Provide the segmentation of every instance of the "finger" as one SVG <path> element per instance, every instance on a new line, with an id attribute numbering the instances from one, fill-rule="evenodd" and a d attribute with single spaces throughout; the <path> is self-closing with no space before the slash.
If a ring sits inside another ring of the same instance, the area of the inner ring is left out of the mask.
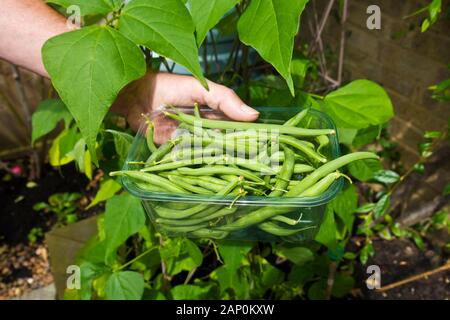
<path id="1" fill-rule="evenodd" d="M 208 81 L 209 91 L 208 91 L 202 87 L 202 92 L 200 92 L 201 96 L 199 98 L 201 104 L 206 104 L 211 108 L 222 112 L 229 117 L 235 120 L 244 121 L 253 121 L 257 119 L 259 115 L 259 112 L 252 108 L 246 105 L 238 96 L 233 90 L 221 85 Z"/>

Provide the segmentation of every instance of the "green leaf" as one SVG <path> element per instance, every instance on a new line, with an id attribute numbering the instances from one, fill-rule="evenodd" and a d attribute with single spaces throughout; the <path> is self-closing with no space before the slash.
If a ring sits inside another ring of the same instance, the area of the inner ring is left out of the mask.
<path id="1" fill-rule="evenodd" d="M 60 121 L 64 119 L 65 127 L 67 128 L 72 120 L 72 116 L 64 104 L 60 99 L 49 99 L 41 102 L 32 116 L 32 144 L 38 139 L 53 130 Z"/>
<path id="2" fill-rule="evenodd" d="M 171 293 L 173 297 L 174 300 L 201 300 L 208 299 L 209 294 L 211 287 L 212 286 L 205 286 L 203 287 L 195 285 L 178 285 L 171 289 Z"/>
<path id="3" fill-rule="evenodd" d="M 366 203 L 362 205 L 355 210 L 356 213 L 367 213 L 371 211 L 372 211 L 376 204 L 372 203 Z"/>
<path id="4" fill-rule="evenodd" d="M 322 300 L 326 299 L 325 294 L 327 286 L 326 280 L 322 279 L 313 283 L 308 290 L 307 294 L 309 299 L 314 300 Z"/>
<path id="5" fill-rule="evenodd" d="M 42 50 L 44 64 L 51 77 L 55 88 L 75 119 L 86 142 L 94 163 L 98 162 L 95 150 L 96 138 L 101 124 L 110 106 L 114 102 L 119 91 L 128 83 L 144 75 L 146 71 L 145 60 L 139 48 L 132 42 L 115 30 L 107 26 L 92 26 L 61 34 L 47 41 L 44 45 Z"/>
<path id="6" fill-rule="evenodd" d="M 375 206 L 373 210 L 374 214 L 374 216 L 376 219 L 384 215 L 389 206 L 390 202 L 390 196 L 386 194 L 379 199 Z"/>
<path id="7" fill-rule="evenodd" d="M 356 178 L 361 181 L 367 181 L 373 179 L 375 172 L 376 172 L 382 169 L 382 168 L 381 164 L 379 160 L 369 159 L 361 160 L 355 161 L 349 164 L 348 168 L 352 176 Z"/>
<path id="8" fill-rule="evenodd" d="M 312 263 L 307 263 L 309 264 L 301 265 L 294 265 L 289 274 L 288 279 L 291 282 L 298 284 L 303 284 L 312 279 L 314 275 L 314 269 Z"/>
<path id="9" fill-rule="evenodd" d="M 386 184 L 391 184 L 396 182 L 399 181 L 400 177 L 399 174 L 391 170 L 379 170 L 374 173 L 374 175 L 373 179 L 376 181 Z"/>
<path id="10" fill-rule="evenodd" d="M 261 56 L 265 60 L 273 65 L 286 81 L 292 95 L 294 97 L 294 86 L 291 74 L 291 63 L 295 36 L 298 31 L 300 16 L 306 6 L 307 0 L 286 1 L 284 0 L 252 0 L 238 21 L 238 31 L 240 40 L 245 44 L 254 48 Z"/>
<path id="11" fill-rule="evenodd" d="M 90 300 L 92 293 L 92 284 L 93 280 L 103 274 L 106 270 L 104 266 L 87 261 L 85 261 L 80 264 L 80 298 L 83 300 Z"/>
<path id="12" fill-rule="evenodd" d="M 339 139 L 339 143 L 346 144 L 344 145 L 352 146 L 357 135 L 358 131 L 357 129 L 337 128 L 338 137 Z"/>
<path id="13" fill-rule="evenodd" d="M 209 30 L 215 26 L 225 14 L 237 4 L 240 0 L 188 0 L 190 7 L 190 11 L 196 30 L 197 43 L 199 47 L 204 40 Z"/>
<path id="14" fill-rule="evenodd" d="M 364 247 L 361 249 L 360 254 L 360 260 L 363 265 L 366 264 L 370 256 L 371 258 L 375 253 L 372 243 L 366 243 Z"/>
<path id="15" fill-rule="evenodd" d="M 291 69 L 290 67 L 292 77 L 293 79 L 294 86 L 297 88 L 302 88 L 307 72 L 312 65 L 311 61 L 309 59 L 299 58 L 293 58 L 291 62 Z"/>
<path id="16" fill-rule="evenodd" d="M 106 14 L 115 10 L 117 7 L 115 4 L 116 0 L 46 0 L 47 3 L 51 3 L 56 4 L 65 8 L 67 8 L 73 5 L 80 7 L 80 12 L 82 16 L 96 14 Z"/>
<path id="17" fill-rule="evenodd" d="M 304 247 L 279 247 L 276 251 L 277 254 L 288 259 L 294 263 L 294 264 L 301 265 L 313 260 L 314 256 L 313 252 L 309 249 Z"/>
<path id="18" fill-rule="evenodd" d="M 352 229 L 354 218 L 354 213 L 357 209 L 358 195 L 356 189 L 353 185 L 348 185 L 348 187 L 335 198 L 330 204 L 333 208 L 336 213 L 342 220 L 350 232 Z"/>
<path id="19" fill-rule="evenodd" d="M 67 154 L 68 157 L 72 157 L 75 161 L 78 169 L 81 172 L 85 173 L 85 174 L 91 181 L 92 177 L 92 170 L 90 154 L 88 150 L 86 150 L 86 145 L 85 140 L 82 138 L 78 140 L 73 149 L 69 152 Z"/>
<path id="20" fill-rule="evenodd" d="M 269 263 L 265 260 L 263 260 L 262 266 L 263 270 L 261 275 L 260 282 L 262 286 L 265 290 L 273 288 L 274 286 L 279 284 L 283 282 L 284 278 L 284 273 L 279 269 L 275 267 Z"/>
<path id="21" fill-rule="evenodd" d="M 334 215 L 333 210 L 331 206 L 327 206 L 323 220 L 318 233 L 315 238 L 316 241 L 324 245 L 329 248 L 335 248 L 337 244 L 336 233 L 336 227 Z"/>
<path id="22" fill-rule="evenodd" d="M 116 249 L 132 235 L 138 232 L 145 224 L 146 216 L 139 199 L 125 192 L 124 194 L 118 195 L 111 198 L 106 202 L 105 215 L 105 226 L 106 255 L 108 256 L 116 251 Z"/>
<path id="23" fill-rule="evenodd" d="M 100 185 L 100 187 L 91 203 L 86 207 L 86 210 L 94 206 L 103 201 L 105 201 L 112 197 L 122 188 L 121 185 L 114 180 L 112 179 L 107 179 L 103 181 L 102 181 Z"/>
<path id="24" fill-rule="evenodd" d="M 226 264 L 214 270 L 211 274 L 211 278 L 217 280 L 219 284 L 221 294 L 227 290 L 232 289 L 236 296 L 240 298 L 248 296 L 249 286 L 247 280 L 239 271 L 235 270 L 231 270 Z"/>
<path id="25" fill-rule="evenodd" d="M 194 34 L 195 27 L 189 12 L 182 1 L 178 0 L 132 0 L 122 11 L 119 22 L 119 31 L 138 45 L 143 45 L 162 56 L 167 57 L 184 66 L 206 87 L 207 85 L 202 73 L 198 58 L 198 50 Z"/>
<path id="26" fill-rule="evenodd" d="M 140 300 L 143 294 L 145 285 L 144 280 L 141 274 L 136 272 L 130 271 L 119 271 L 121 272 L 114 273 L 109 277 L 106 283 L 106 295 L 107 299 L 112 300 Z"/>
<path id="27" fill-rule="evenodd" d="M 127 133 L 119 131 L 109 129 L 104 131 L 111 133 L 113 135 L 115 148 L 117 153 L 122 160 L 126 159 L 127 156 L 130 148 L 133 141 L 133 136 Z"/>
<path id="28" fill-rule="evenodd" d="M 353 288 L 355 284 L 355 281 L 352 276 L 342 273 L 337 273 L 334 280 L 334 284 L 332 290 L 332 294 L 334 297 L 341 298 L 345 296 L 350 293 L 350 292 Z"/>
<path id="29" fill-rule="evenodd" d="M 372 143 L 378 136 L 380 132 L 380 126 L 371 126 L 366 128 L 365 128 L 358 130 L 358 131 L 353 141 L 353 145 L 355 148 L 359 148 L 368 144 Z"/>
<path id="30" fill-rule="evenodd" d="M 250 250 L 253 246 L 253 244 L 248 242 L 230 241 L 223 241 L 218 244 L 218 247 L 220 254 L 222 257 L 225 265 L 228 266 L 229 270 L 233 272 L 239 268 L 244 257 Z"/>
<path id="31" fill-rule="evenodd" d="M 196 244 L 192 241 L 188 239 L 185 239 L 184 243 L 187 252 L 197 266 L 200 266 L 202 263 L 203 259 L 203 255 L 201 251 Z"/>
<path id="32" fill-rule="evenodd" d="M 324 98 L 325 110 L 333 119 L 336 123 L 338 127 L 360 129 L 368 127 L 372 125 L 379 125 L 388 121 L 393 115 L 393 109 L 391 101 L 385 90 L 377 84 L 368 80 L 355 80 L 347 85 L 336 90 L 330 93 Z"/>

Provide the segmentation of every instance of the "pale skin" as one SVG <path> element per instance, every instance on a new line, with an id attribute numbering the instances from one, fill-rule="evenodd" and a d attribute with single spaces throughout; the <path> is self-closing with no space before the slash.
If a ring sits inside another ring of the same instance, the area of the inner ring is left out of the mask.
<path id="1" fill-rule="evenodd" d="M 131 127 L 136 130 L 142 118 L 141 114 L 153 111 L 164 105 L 183 106 L 191 106 L 195 103 L 208 106 L 213 109 L 221 111 L 230 118 L 241 121 L 253 121 L 257 119 L 259 113 L 247 105 L 236 95 L 234 91 L 224 86 L 208 81 L 209 92 L 196 79 L 190 76 L 151 72 L 149 71 L 145 76 L 124 88 L 119 95 L 111 110 L 126 117 Z M 1 0 L 0 27 L 0 58 L 35 72 L 45 77 L 50 78 L 42 62 L 41 49 L 46 40 L 54 36 L 71 31 L 64 17 L 45 4 L 44 0 Z M 160 143 L 169 138 L 170 133 L 161 131 L 161 126 L 156 122 L 155 127 L 155 141 Z"/>

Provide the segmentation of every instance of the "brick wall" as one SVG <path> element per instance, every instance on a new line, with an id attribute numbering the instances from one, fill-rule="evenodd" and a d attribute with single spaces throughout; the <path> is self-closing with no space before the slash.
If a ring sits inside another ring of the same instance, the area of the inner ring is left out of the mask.
<path id="1" fill-rule="evenodd" d="M 450 104 L 431 100 L 428 87 L 450 77 L 450 71 L 447 67 L 450 63 L 450 18 L 442 18 L 425 33 L 420 33 L 420 24 L 423 16 L 406 19 L 402 18 L 427 4 L 428 1 L 413 0 L 407 1 L 381 0 L 349 0 L 344 67 L 344 80 L 348 81 L 360 78 L 366 78 L 377 82 L 385 88 L 391 97 L 395 111 L 395 116 L 390 125 L 390 133 L 399 146 L 403 162 L 407 167 L 418 160 L 417 145 L 422 139 L 424 130 L 445 130 L 450 116 Z M 323 33 L 323 41 L 331 52 L 337 53 L 341 29 L 335 4 L 334 10 L 328 21 Z M 446 182 L 450 180 L 450 160 L 449 163 L 431 177 L 427 178 L 429 189 L 426 193 L 430 196 L 441 191 Z M 366 8 L 373 3 L 381 8 L 381 30 L 367 30 L 366 25 Z M 316 0 L 319 16 L 329 1 L 327 0 Z M 450 1 L 443 0 L 443 8 L 450 7 Z M 336 66 L 336 60 L 331 54 L 330 64 Z"/>
<path id="2" fill-rule="evenodd" d="M 347 34 L 347 40 L 345 50 L 344 77 L 346 81 L 361 78 L 368 78 L 381 84 L 388 92 L 393 102 L 396 116 L 391 125 L 391 132 L 394 139 L 400 143 L 404 160 L 408 165 L 417 159 L 417 144 L 421 139 L 424 130 L 445 129 L 450 113 L 450 105 L 430 99 L 428 87 L 450 77 L 450 71 L 447 67 L 450 62 L 450 19 L 442 19 L 425 33 L 420 32 L 420 18 L 401 19 L 406 15 L 425 5 L 427 1 L 414 0 L 410 1 L 376 0 L 350 0 L 348 19 L 346 26 Z M 324 30 L 323 41 L 336 50 L 339 39 L 340 26 L 336 16 L 331 16 Z M 366 25 L 366 8 L 371 4 L 377 4 L 381 10 L 381 30 L 367 30 Z M 328 1 L 320 0 L 319 4 L 323 7 Z M 444 1 L 444 5 L 448 6 L 450 1 Z"/>

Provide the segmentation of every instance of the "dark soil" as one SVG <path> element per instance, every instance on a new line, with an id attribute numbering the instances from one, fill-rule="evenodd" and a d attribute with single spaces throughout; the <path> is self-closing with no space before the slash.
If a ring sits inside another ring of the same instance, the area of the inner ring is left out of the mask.
<path id="1" fill-rule="evenodd" d="M 0 195 L 1 199 L 0 216 L 0 299 L 18 296 L 32 289 L 47 285 L 52 282 L 52 278 L 49 266 L 47 249 L 41 235 L 34 244 L 29 242 L 28 235 L 33 228 L 40 228 L 43 234 L 55 226 L 58 222 L 55 214 L 43 211 L 37 212 L 33 210 L 33 205 L 39 202 L 47 202 L 49 197 L 54 193 L 77 192 L 83 195 L 77 203 L 77 220 L 93 215 L 102 209 L 97 207 L 87 211 L 83 208 L 89 203 L 96 190 L 96 185 L 93 186 L 85 176 L 79 173 L 73 165 L 65 165 L 58 170 L 50 166 L 45 166 L 42 171 L 41 179 L 37 181 L 35 186 L 30 185 L 26 177 L 26 169 L 19 175 L 14 175 L 6 171 L 0 171 Z"/>
<path id="2" fill-rule="evenodd" d="M 419 250 L 411 240 L 405 239 L 395 239 L 390 241 L 384 240 L 380 240 L 374 241 L 375 256 L 369 260 L 365 266 L 358 265 L 356 276 L 356 283 L 360 285 L 362 297 L 364 299 L 380 300 L 387 299 L 402 299 L 406 300 L 415 299 L 425 299 L 429 300 L 442 299 L 450 299 L 450 270 L 434 274 L 428 277 L 405 284 L 384 292 L 379 292 L 375 290 L 369 290 L 365 284 L 366 279 L 370 276 L 366 272 L 367 266 L 374 265 L 378 265 L 381 270 L 381 287 L 386 286 L 390 284 L 437 268 L 445 264 L 448 257 L 437 249 L 433 249 L 430 245 L 424 250 Z"/>

